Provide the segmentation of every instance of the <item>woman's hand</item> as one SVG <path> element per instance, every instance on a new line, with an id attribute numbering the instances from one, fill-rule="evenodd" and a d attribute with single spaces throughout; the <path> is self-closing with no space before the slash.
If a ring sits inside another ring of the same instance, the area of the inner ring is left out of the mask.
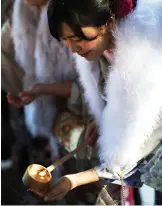
<path id="1" fill-rule="evenodd" d="M 79 186 L 95 182 L 99 181 L 99 178 L 95 170 L 93 169 L 92 169 L 78 173 L 73 174 L 64 176 L 58 180 L 58 182 L 52 185 L 48 190 L 44 191 L 41 192 L 41 196 L 39 197 L 43 197 L 44 195 L 44 200 L 47 201 L 53 201 L 62 199 L 69 191 Z"/>
<path id="2" fill-rule="evenodd" d="M 49 190 L 45 193 L 45 197 L 44 200 L 49 201 L 53 201 L 62 199 L 69 191 L 79 186 L 99 181 L 99 178 L 95 170 L 93 169 L 89 169 L 91 170 L 84 171 L 79 173 L 68 175 L 65 176 L 60 179 L 57 183 L 52 186 L 51 186 L 50 190 Z"/>
<path id="3" fill-rule="evenodd" d="M 32 96 L 21 97 L 21 96 L 20 94 L 16 95 L 11 94 L 13 93 L 8 93 L 7 96 L 8 103 L 17 108 L 20 108 L 24 106 L 25 105 L 27 105 L 31 103 L 35 98 Z"/>
<path id="4" fill-rule="evenodd" d="M 47 201 L 52 201 L 59 200 L 63 199 L 66 194 L 71 190 L 76 187 L 76 186 L 72 178 L 74 176 L 72 175 L 66 175 L 68 176 L 64 176 L 61 178 L 59 180 L 56 184 L 52 185 L 51 187 L 45 194 L 44 200 Z"/>
<path id="5" fill-rule="evenodd" d="M 11 93 L 8 93 L 7 96 L 8 103 L 12 105 L 17 108 L 24 107 L 22 106 L 30 104 L 33 100 L 34 102 L 34 99 L 41 95 L 42 85 L 44 84 L 37 84 L 33 86 L 32 89 L 20 93 L 16 96 Z"/>
<path id="6" fill-rule="evenodd" d="M 13 93 L 7 93 L 7 97 L 8 103 L 17 108 L 19 108 L 23 106 L 24 106 L 24 105 L 21 99 L 17 94 L 17 96 L 12 94 Z"/>
<path id="7" fill-rule="evenodd" d="M 96 143 L 98 136 L 98 129 L 96 124 L 94 120 L 92 123 L 91 121 L 90 125 L 89 123 L 86 129 L 85 135 L 84 138 L 86 143 L 90 146 L 94 147 L 96 144 Z"/>
<path id="8" fill-rule="evenodd" d="M 45 84 L 39 83 L 37 84 L 35 84 L 30 90 L 19 93 L 19 96 L 22 100 L 27 98 L 32 99 L 33 99 L 33 100 L 41 95 L 43 95 L 44 85 Z"/>

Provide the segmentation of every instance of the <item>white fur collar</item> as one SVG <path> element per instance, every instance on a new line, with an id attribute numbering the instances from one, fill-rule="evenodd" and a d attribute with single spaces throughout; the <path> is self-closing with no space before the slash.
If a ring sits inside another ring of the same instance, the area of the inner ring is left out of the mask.
<path id="1" fill-rule="evenodd" d="M 97 122 L 99 124 L 104 106 L 104 102 L 102 98 L 101 99 L 101 95 L 99 87 L 99 77 L 100 73 L 99 64 L 96 62 L 89 62 L 82 57 L 78 56 L 80 55 L 75 55 L 76 63 L 76 67 L 80 77 L 80 82 L 84 89 L 84 95 L 86 103 L 88 103 L 89 107 L 89 112 L 93 115 Z"/>
<path id="2" fill-rule="evenodd" d="M 162 21 L 162 5 L 160 0 L 158 1 L 139 0 L 137 8 L 121 26 L 117 32 L 117 50 L 115 56 L 115 61 L 112 66 L 112 70 L 109 77 L 109 81 L 106 88 L 108 103 L 104 109 L 101 123 L 100 132 L 101 135 L 98 142 L 100 150 L 100 159 L 106 163 L 111 169 L 120 168 L 126 166 L 130 167 L 138 161 L 140 148 L 144 148 L 144 146 L 148 141 L 159 121 L 159 116 L 162 110 L 162 97 L 161 93 L 162 87 L 162 79 L 161 81 L 162 73 L 162 27 L 160 22 Z"/>

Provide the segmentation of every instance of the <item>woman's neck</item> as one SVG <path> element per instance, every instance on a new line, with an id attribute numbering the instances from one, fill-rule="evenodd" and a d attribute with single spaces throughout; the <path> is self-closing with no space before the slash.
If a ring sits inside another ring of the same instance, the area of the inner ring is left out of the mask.
<path id="1" fill-rule="evenodd" d="M 111 63 L 113 62 L 113 55 L 115 47 L 115 42 L 113 34 L 111 34 L 111 36 L 109 38 L 109 44 L 107 50 L 105 50 L 103 54 L 106 59 Z"/>
<path id="2" fill-rule="evenodd" d="M 116 20 L 116 25 L 114 29 L 114 31 L 112 31 L 110 36 L 109 37 L 109 43 L 107 48 L 104 52 L 103 54 L 106 59 L 112 64 L 113 63 L 114 51 L 116 46 L 115 41 L 115 34 L 114 36 L 115 31 L 118 27 L 120 23 L 120 21 L 118 20 Z"/>
<path id="3" fill-rule="evenodd" d="M 113 62 L 113 52 L 112 54 L 109 50 L 105 50 L 103 54 L 103 56 L 108 60 L 106 61 L 110 62 L 111 65 Z"/>

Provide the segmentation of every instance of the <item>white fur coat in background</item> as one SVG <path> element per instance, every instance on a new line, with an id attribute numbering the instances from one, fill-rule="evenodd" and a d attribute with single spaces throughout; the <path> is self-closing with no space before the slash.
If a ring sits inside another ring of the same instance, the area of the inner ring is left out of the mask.
<path id="1" fill-rule="evenodd" d="M 13 12 L 12 33 L 13 40 L 15 49 L 16 59 L 19 65 L 23 68 L 25 72 L 24 85 L 24 90 L 30 89 L 34 84 L 39 82 L 46 83 L 53 83 L 57 81 L 70 81 L 76 79 L 76 74 L 72 57 L 66 47 L 61 43 L 52 37 L 49 31 L 47 17 L 47 9 L 46 7 L 42 9 L 41 13 L 35 8 L 31 8 L 26 5 L 24 0 L 15 0 L 14 8 Z M 40 135 L 50 135 L 53 120 L 56 114 L 55 97 L 49 96 L 37 98 L 34 102 L 27 106 L 25 106 L 25 113 L 26 123 L 29 129 L 33 136 Z"/>
<path id="2" fill-rule="evenodd" d="M 137 0 L 137 8 L 120 24 L 115 33 L 116 41 L 116 51 L 114 57 L 114 61 L 111 67 L 111 70 L 107 80 L 105 88 L 107 96 L 107 103 L 104 107 L 104 101 L 101 96 L 98 86 L 98 75 L 96 75 L 97 68 L 92 65 L 95 63 L 89 63 L 84 59 L 82 57 L 76 56 L 77 68 L 80 75 L 80 79 L 85 91 L 85 99 L 89 104 L 90 110 L 95 117 L 100 127 L 100 136 L 98 141 L 99 147 L 99 154 L 101 162 L 113 172 L 117 172 L 125 167 L 131 167 L 136 164 L 139 160 L 153 150 L 162 138 L 162 120 L 161 116 L 162 108 L 162 0 Z"/>

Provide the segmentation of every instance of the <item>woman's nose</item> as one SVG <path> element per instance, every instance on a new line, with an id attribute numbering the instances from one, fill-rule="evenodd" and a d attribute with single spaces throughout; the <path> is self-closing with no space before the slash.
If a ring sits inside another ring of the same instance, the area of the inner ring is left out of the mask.
<path id="1" fill-rule="evenodd" d="M 72 53 L 76 53 L 81 50 L 81 47 L 74 43 L 70 41 L 65 41 L 65 43 Z"/>

